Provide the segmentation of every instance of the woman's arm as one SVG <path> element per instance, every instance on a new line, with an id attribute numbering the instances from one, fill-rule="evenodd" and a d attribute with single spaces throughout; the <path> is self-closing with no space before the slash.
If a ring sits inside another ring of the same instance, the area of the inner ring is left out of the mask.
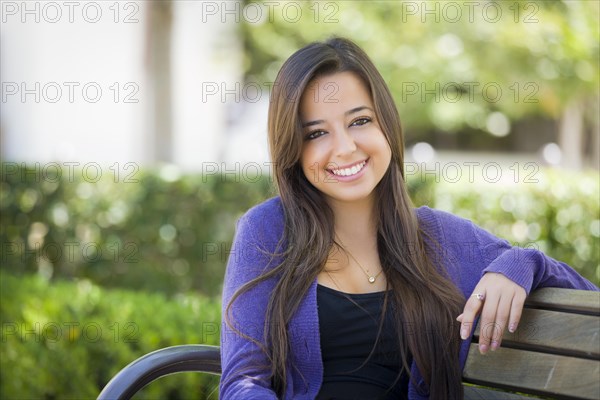
<path id="1" fill-rule="evenodd" d="M 535 248 L 523 248 L 512 246 L 506 241 L 471 223 L 473 233 L 480 258 L 481 278 L 473 290 L 472 294 L 479 294 L 485 296 L 482 300 L 472 295 L 467 300 L 463 314 L 458 319 L 461 323 L 461 337 L 466 338 L 470 327 L 472 327 L 477 314 L 481 313 L 480 325 L 483 333 L 480 337 L 479 348 L 482 353 L 486 353 L 489 349 L 494 350 L 500 345 L 505 327 L 512 333 L 517 329 L 526 297 L 533 290 L 543 287 L 557 287 L 599 291 L 597 287 L 566 264 L 550 257 Z"/>
<path id="2" fill-rule="evenodd" d="M 265 219 L 254 209 L 245 214 L 238 222 L 235 236 L 229 257 L 224 281 L 223 294 L 221 342 L 221 352 L 222 372 L 220 384 L 220 399 L 278 399 L 270 386 L 270 364 L 262 346 L 264 345 L 264 323 L 272 282 L 268 281 L 263 282 L 236 298 L 231 307 L 229 315 L 233 326 L 249 338 L 243 337 L 226 323 L 227 306 L 235 292 L 244 284 L 259 276 L 273 261 L 269 255 L 274 249 L 275 240 L 270 229 L 261 229 L 265 224 Z"/>

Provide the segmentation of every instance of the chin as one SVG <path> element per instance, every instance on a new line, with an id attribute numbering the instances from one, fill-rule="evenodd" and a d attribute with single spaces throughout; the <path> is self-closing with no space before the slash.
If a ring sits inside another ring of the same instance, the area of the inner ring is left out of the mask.
<path id="1" fill-rule="evenodd" d="M 367 201 L 367 200 L 375 198 L 375 191 L 370 192 L 356 193 L 344 193 L 346 194 L 339 193 L 335 194 L 333 193 L 327 194 L 327 197 L 337 202 L 350 203 Z"/>

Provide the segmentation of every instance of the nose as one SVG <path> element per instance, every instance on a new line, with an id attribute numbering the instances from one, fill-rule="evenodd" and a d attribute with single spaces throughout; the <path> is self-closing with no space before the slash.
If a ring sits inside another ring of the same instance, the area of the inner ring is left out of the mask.
<path id="1" fill-rule="evenodd" d="M 334 137 L 335 137 L 334 146 L 334 152 L 336 156 L 342 157 L 351 154 L 356 151 L 357 147 L 354 139 L 347 129 L 341 128 L 336 131 Z"/>

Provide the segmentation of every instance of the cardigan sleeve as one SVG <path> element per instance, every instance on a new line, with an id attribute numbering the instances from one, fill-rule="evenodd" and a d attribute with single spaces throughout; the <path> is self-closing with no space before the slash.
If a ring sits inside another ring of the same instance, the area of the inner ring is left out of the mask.
<path id="1" fill-rule="evenodd" d="M 255 209 L 249 211 L 238 221 L 235 235 L 227 265 L 224 281 L 222 301 L 221 348 L 222 373 L 220 383 L 220 398 L 224 400 L 231 399 L 278 399 L 271 387 L 270 374 L 270 366 L 264 348 L 264 327 L 267 305 L 272 288 L 272 281 L 263 281 L 236 298 L 230 308 L 229 313 L 231 325 L 247 337 L 242 336 L 226 323 L 227 306 L 235 292 L 246 283 L 259 276 L 274 263 L 273 252 L 276 247 L 276 238 L 272 229 L 266 229 L 270 217 Z"/>
<path id="2" fill-rule="evenodd" d="M 469 294 L 481 277 L 488 272 L 496 272 L 502 274 L 524 288 L 528 295 L 533 290 L 543 287 L 555 287 L 597 291 L 600 289 L 565 263 L 548 256 L 536 248 L 524 248 L 512 245 L 506 240 L 498 237 L 468 220 L 440 210 L 430 210 L 437 216 L 442 232 L 442 240 L 451 250 L 445 254 L 451 253 L 454 260 L 458 260 L 458 270 L 450 275 L 459 276 L 463 285 L 465 295 Z"/>

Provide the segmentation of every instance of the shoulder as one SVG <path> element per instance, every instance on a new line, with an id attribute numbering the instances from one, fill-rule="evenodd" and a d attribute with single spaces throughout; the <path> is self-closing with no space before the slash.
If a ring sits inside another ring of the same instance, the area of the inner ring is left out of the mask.
<path id="1" fill-rule="evenodd" d="M 283 235 L 283 209 L 279 197 L 274 197 L 254 206 L 244 213 L 237 222 L 235 235 L 229 255 L 224 287 L 224 299 L 233 294 L 234 289 L 249 281 L 258 277 L 267 269 L 279 264 L 280 260 L 278 254 L 282 250 L 279 246 Z"/>
<path id="2" fill-rule="evenodd" d="M 423 206 L 416 209 L 415 210 L 419 223 L 419 227 L 428 235 L 432 235 L 438 243 L 442 244 L 446 248 L 450 247 L 455 248 L 462 254 L 467 250 L 476 249 L 494 254 L 512 247 L 508 241 L 497 236 L 468 219 L 453 214 L 448 212 Z"/>
<path id="3" fill-rule="evenodd" d="M 283 219 L 283 208 L 280 196 L 275 196 L 264 201 L 250 208 L 243 216 L 243 218 L 252 219 Z"/>
<path id="4" fill-rule="evenodd" d="M 442 236 L 451 232 L 454 237 L 468 234 L 472 234 L 474 222 L 445 211 L 431 208 L 427 206 L 422 206 L 415 209 L 416 216 L 419 222 L 419 226 L 431 233 L 441 234 Z"/>
<path id="5" fill-rule="evenodd" d="M 256 240 L 262 242 L 268 241 L 270 242 L 277 241 L 282 237 L 284 229 L 284 215 L 283 206 L 280 197 L 276 196 L 252 207 L 241 216 L 237 224 L 237 234 L 246 237 L 250 236 Z"/>

